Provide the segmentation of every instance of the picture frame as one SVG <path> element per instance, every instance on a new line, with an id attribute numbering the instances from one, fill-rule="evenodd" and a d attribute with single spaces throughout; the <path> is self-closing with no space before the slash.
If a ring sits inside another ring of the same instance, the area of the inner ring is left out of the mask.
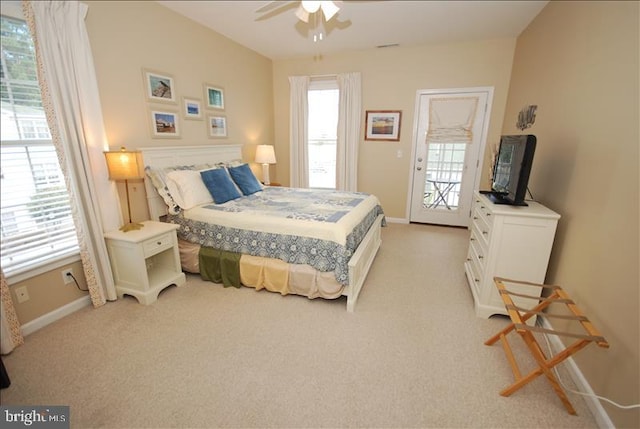
<path id="1" fill-rule="evenodd" d="M 215 85 L 205 83 L 204 86 L 205 102 L 207 108 L 212 109 L 224 110 L 225 107 L 224 90 L 222 87 Z"/>
<path id="2" fill-rule="evenodd" d="M 366 110 L 365 133 L 365 140 L 384 141 L 400 141 L 400 132 L 402 111 L 397 110 Z"/>
<path id="3" fill-rule="evenodd" d="M 207 119 L 208 138 L 225 138 L 228 136 L 227 131 L 227 122 L 225 116 L 211 115 Z"/>
<path id="4" fill-rule="evenodd" d="M 203 120 L 202 108 L 202 104 L 200 99 L 193 98 L 189 97 L 182 97 L 183 118 L 190 120 Z"/>
<path id="5" fill-rule="evenodd" d="M 143 68 L 143 78 L 145 89 L 146 99 L 151 102 L 170 103 L 175 104 L 177 103 L 174 78 L 169 74 L 149 69 Z"/>
<path id="6" fill-rule="evenodd" d="M 153 138 L 180 138 L 180 127 L 178 113 L 173 111 L 163 111 L 150 109 L 150 117 L 151 133 Z"/>

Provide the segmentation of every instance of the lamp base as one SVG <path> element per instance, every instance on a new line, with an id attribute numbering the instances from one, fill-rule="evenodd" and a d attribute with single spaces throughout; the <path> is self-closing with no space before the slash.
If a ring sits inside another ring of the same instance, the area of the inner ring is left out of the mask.
<path id="1" fill-rule="evenodd" d="M 269 184 L 270 186 L 269 169 L 269 164 L 265 163 L 262 164 L 263 170 L 263 183 L 268 186 Z"/>
<path id="2" fill-rule="evenodd" d="M 135 223 L 132 222 L 128 223 L 119 228 L 120 231 L 125 232 L 131 231 L 134 230 L 138 230 L 145 226 L 144 225 L 140 223 Z"/>

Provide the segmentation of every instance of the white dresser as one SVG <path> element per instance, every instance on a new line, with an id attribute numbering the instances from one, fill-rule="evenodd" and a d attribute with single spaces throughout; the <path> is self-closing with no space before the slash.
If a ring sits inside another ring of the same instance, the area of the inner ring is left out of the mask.
<path id="1" fill-rule="evenodd" d="M 561 216 L 536 202 L 527 201 L 528 206 L 495 205 L 484 195 L 476 191 L 473 198 L 471 230 L 469 248 L 465 268 L 467 279 L 474 299 L 476 316 L 486 318 L 494 314 L 507 314 L 504 304 L 493 281 L 495 276 L 516 280 L 543 284 L 545 278 L 558 220 Z M 512 286 L 509 290 L 529 295 L 540 295 L 543 289 L 524 286 Z M 537 304 L 536 300 L 515 297 L 514 304 L 526 308 L 530 308 Z"/>

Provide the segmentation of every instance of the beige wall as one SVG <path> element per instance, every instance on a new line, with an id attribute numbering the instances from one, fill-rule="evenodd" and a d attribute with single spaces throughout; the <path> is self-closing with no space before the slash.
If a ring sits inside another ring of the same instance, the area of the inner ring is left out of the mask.
<path id="1" fill-rule="evenodd" d="M 534 197 L 562 215 L 559 225 L 547 278 L 548 282 L 564 286 L 612 345 L 608 350 L 590 346 L 576 355 L 576 361 L 595 392 L 623 404 L 640 403 L 640 396 L 639 241 L 639 11 L 638 2 L 553 2 L 549 4 L 518 39 L 503 131 L 507 133 L 519 132 L 515 127 L 518 111 L 527 104 L 538 104 L 536 123 L 529 131 L 539 137 L 529 186 Z M 603 402 L 616 427 L 640 427 L 640 410 L 622 411 Z"/>
<path id="2" fill-rule="evenodd" d="M 122 146 L 130 148 L 241 143 L 246 145 L 244 149 L 244 159 L 251 162 L 255 150 L 254 144 L 273 142 L 272 64 L 270 60 L 242 46 L 151 1 L 88 1 L 89 9 L 86 23 L 94 58 L 107 137 L 111 148 L 115 150 Z M 63 284 L 61 274 L 63 267 L 10 286 L 20 324 L 25 324 L 85 295 L 72 284 Z M 211 139 L 207 137 L 206 121 L 183 120 L 181 97 L 186 96 L 204 99 L 204 82 L 222 86 L 225 92 L 225 108 L 223 114 L 227 117 L 228 139 Z M 173 75 L 178 104 L 150 104 L 144 96 L 142 68 L 147 68 Z M 179 113 L 182 131 L 180 139 L 151 139 L 149 111 L 150 107 L 173 110 Z M 132 181 L 129 186 L 132 202 L 132 216 L 136 221 L 148 218 L 142 181 Z M 26 285 L 31 299 L 24 303 L 16 303 L 15 288 Z M 81 264 L 72 265 L 82 287 L 86 289 Z M 126 218 L 125 185 L 120 183 L 118 186 Z"/>
<path id="3" fill-rule="evenodd" d="M 50 271 L 31 277 L 26 280 L 14 283 L 10 287 L 10 291 L 18 319 L 21 325 L 31 322 L 40 317 L 58 309 L 87 295 L 87 293 L 79 289 L 87 290 L 86 282 L 81 263 L 77 262 L 67 264 Z M 62 275 L 62 271 L 71 268 L 78 283 L 77 285 L 73 282 L 65 284 Z M 15 292 L 17 287 L 26 287 L 29 298 L 29 300 L 19 303 Z"/>
<path id="4" fill-rule="evenodd" d="M 245 160 L 252 161 L 256 145 L 273 142 L 273 108 L 271 60 L 256 53 L 154 2 L 144 1 L 112 2 L 90 1 L 87 26 L 93 53 L 108 141 L 113 150 L 123 146 L 130 148 L 205 145 L 238 143 L 246 145 L 243 151 Z M 142 68 L 158 71 L 173 76 L 178 104 L 151 103 L 145 97 Z M 180 117 L 181 139 L 158 139 L 151 136 L 150 108 L 177 111 Z M 148 217 L 142 181 L 130 184 L 133 220 L 142 220 Z M 204 108 L 204 83 L 223 87 L 225 97 L 225 108 L 223 112 Z M 227 117 L 228 139 L 210 139 L 207 133 L 207 114 L 223 115 Z M 182 114 L 182 100 L 184 96 L 199 99 L 203 104 L 205 119 L 201 121 L 185 120 Z M 254 165 L 255 173 L 262 171 Z M 121 183 L 121 195 L 124 188 Z"/>
<path id="5" fill-rule="evenodd" d="M 416 95 L 418 90 L 431 89 L 490 86 L 495 88 L 488 143 L 499 140 L 515 45 L 515 38 L 441 45 L 376 49 L 337 55 L 324 55 L 320 61 L 308 58 L 274 61 L 273 76 L 275 114 L 275 143 L 278 162 L 275 180 L 284 184 L 289 184 L 289 90 L 288 75 L 320 75 L 359 71 L 362 75 L 362 125 L 359 155 L 358 190 L 379 196 L 386 215 L 393 218 L 408 218 L 407 207 L 408 189 L 410 181 Z M 366 110 L 402 110 L 402 119 L 399 142 L 384 142 L 364 141 L 364 122 Z M 403 150 L 402 159 L 396 156 L 398 150 Z"/>

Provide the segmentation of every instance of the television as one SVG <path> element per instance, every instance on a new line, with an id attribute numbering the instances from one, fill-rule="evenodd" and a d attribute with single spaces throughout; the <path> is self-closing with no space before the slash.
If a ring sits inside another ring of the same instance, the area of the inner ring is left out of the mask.
<path id="1" fill-rule="evenodd" d="M 502 135 L 498 152 L 496 158 L 491 181 L 491 191 L 487 192 L 489 199 L 496 204 L 505 204 L 519 206 L 528 206 L 525 201 L 528 183 L 532 165 L 536 144 L 536 137 L 533 135 Z"/>

